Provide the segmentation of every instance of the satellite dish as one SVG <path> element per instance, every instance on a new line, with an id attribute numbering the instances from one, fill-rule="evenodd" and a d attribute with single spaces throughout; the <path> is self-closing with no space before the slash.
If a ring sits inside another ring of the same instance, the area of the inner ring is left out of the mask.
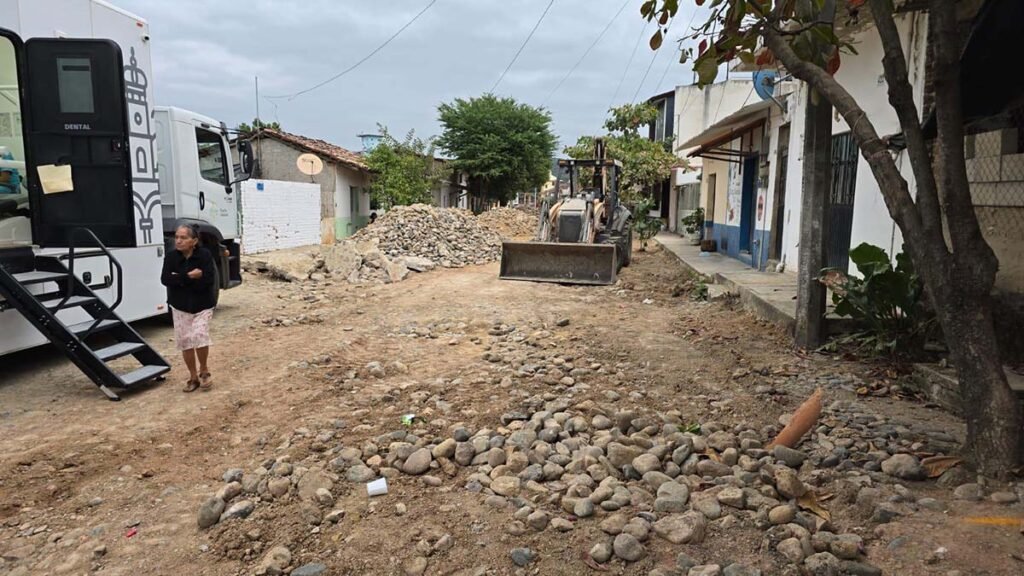
<path id="1" fill-rule="evenodd" d="M 752 76 L 753 86 L 754 90 L 762 100 L 772 99 L 774 93 L 777 74 L 772 70 L 765 70 L 754 72 Z"/>
<path id="2" fill-rule="evenodd" d="M 316 155 L 309 153 L 304 153 L 297 158 L 296 165 L 299 171 L 308 176 L 312 177 L 322 172 L 324 166 L 322 160 Z"/>

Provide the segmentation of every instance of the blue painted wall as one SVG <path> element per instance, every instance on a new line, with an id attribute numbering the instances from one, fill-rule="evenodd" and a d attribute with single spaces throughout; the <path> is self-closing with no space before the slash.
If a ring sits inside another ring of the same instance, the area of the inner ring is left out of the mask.
<path id="1" fill-rule="evenodd" d="M 755 229 L 753 241 L 761 241 L 761 249 L 758 255 L 757 244 L 751 243 L 752 253 L 740 252 L 740 244 L 741 228 L 737 226 L 728 226 L 724 224 L 707 221 L 705 237 L 716 241 L 717 251 L 722 254 L 736 259 L 750 266 L 754 266 L 754 260 L 759 258 L 759 270 L 766 265 L 768 259 L 767 246 L 770 236 L 769 230 Z"/>

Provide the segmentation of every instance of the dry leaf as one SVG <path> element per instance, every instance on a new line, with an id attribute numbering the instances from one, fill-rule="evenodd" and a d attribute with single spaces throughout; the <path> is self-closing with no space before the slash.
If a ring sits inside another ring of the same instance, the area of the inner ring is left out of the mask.
<path id="1" fill-rule="evenodd" d="M 800 508 L 807 510 L 827 521 L 831 521 L 831 516 L 828 510 L 822 507 L 817 496 L 814 492 L 810 490 L 797 500 Z"/>
<path id="2" fill-rule="evenodd" d="M 869 393 L 869 389 L 866 387 L 862 386 L 856 390 L 856 393 L 861 396 L 865 396 Z"/>
<path id="3" fill-rule="evenodd" d="M 1024 526 L 1024 519 L 1013 517 L 967 517 L 963 520 L 969 524 L 996 526 Z"/>
<path id="4" fill-rule="evenodd" d="M 926 458 L 921 461 L 927 472 L 928 478 L 937 478 L 950 469 L 958 465 L 963 461 L 959 458 L 948 456 L 935 456 Z"/>
<path id="5" fill-rule="evenodd" d="M 721 462 L 721 458 L 713 449 L 707 448 L 702 454 L 706 456 L 712 460 L 716 462 Z"/>

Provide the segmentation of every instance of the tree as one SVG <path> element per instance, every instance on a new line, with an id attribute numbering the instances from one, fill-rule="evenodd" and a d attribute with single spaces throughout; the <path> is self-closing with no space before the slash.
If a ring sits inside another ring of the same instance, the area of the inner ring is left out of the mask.
<path id="1" fill-rule="evenodd" d="M 383 139 L 366 155 L 366 163 L 373 175 L 371 183 L 371 198 L 385 210 L 397 205 L 407 205 L 420 202 L 429 202 L 431 198 L 431 191 L 441 183 L 443 167 L 435 160 L 435 147 L 432 141 L 419 139 L 412 130 L 407 133 L 404 140 L 400 142 L 393 137 L 384 126 L 378 126 Z"/>
<path id="2" fill-rule="evenodd" d="M 256 117 L 251 125 L 243 122 L 237 126 L 236 130 L 240 133 L 244 135 L 250 134 L 260 129 L 267 128 L 279 131 L 282 129 L 280 125 L 277 121 L 268 123 L 264 122 L 257 118 Z"/>
<path id="3" fill-rule="evenodd" d="M 486 200 L 496 200 L 505 204 L 517 193 L 541 186 L 548 180 L 556 139 L 550 128 L 551 116 L 546 110 L 515 102 L 513 98 L 499 98 L 489 93 L 480 97 L 467 100 L 460 99 L 439 105 L 439 120 L 443 127 L 443 133 L 437 141 L 439 148 L 455 159 L 450 163 L 456 171 L 465 172 L 469 177 L 470 194 Z"/>
<path id="4" fill-rule="evenodd" d="M 603 127 L 609 132 L 604 138 L 606 145 L 606 155 L 612 159 L 619 160 L 623 165 L 619 190 L 623 203 L 634 205 L 641 201 L 643 191 L 664 181 L 671 169 L 679 160 L 663 142 L 653 141 L 640 135 L 640 129 L 654 122 L 658 113 L 655 107 L 645 104 L 628 104 L 611 109 Z M 564 152 L 574 158 L 579 159 L 594 158 L 594 137 L 584 136 L 579 138 L 576 144 L 565 148 Z"/>
<path id="5" fill-rule="evenodd" d="M 994 327 L 991 295 L 999 262 L 982 235 L 972 202 L 966 171 L 960 69 L 961 40 L 957 30 L 956 0 L 929 0 L 928 43 L 934 52 L 933 73 L 937 135 L 933 142 L 926 138 L 908 77 L 907 59 L 895 24 L 893 0 L 846 0 L 843 4 L 852 9 L 868 3 L 884 52 L 882 61 L 890 104 L 897 114 L 916 186 L 916 197 L 912 194 L 887 145 L 862 107 L 834 77 L 843 55 L 854 49 L 836 36 L 827 7 L 837 5 L 835 1 L 712 0 L 709 19 L 690 36 L 701 39 L 693 65 L 703 85 L 714 80 L 720 64 L 736 58 L 766 66 L 777 62 L 812 89 L 812 99 L 824 98 L 845 118 L 881 191 L 889 212 L 904 236 L 905 247 L 920 274 L 957 369 L 967 430 L 964 452 L 984 475 L 1006 477 L 1021 458 L 1021 416 L 1019 404 L 1008 386 L 999 355 Z M 679 0 L 650 0 L 642 6 L 642 15 L 664 26 L 679 9 Z M 659 45 L 667 30 L 660 27 L 650 44 Z M 694 55 L 691 51 L 684 51 L 683 59 Z"/>

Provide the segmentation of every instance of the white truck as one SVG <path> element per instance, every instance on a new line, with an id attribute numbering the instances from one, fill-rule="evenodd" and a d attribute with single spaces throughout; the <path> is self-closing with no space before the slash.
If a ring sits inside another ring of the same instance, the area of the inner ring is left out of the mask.
<path id="1" fill-rule="evenodd" d="M 155 358 L 135 344 L 144 344 L 126 323 L 167 312 L 165 292 L 159 278 L 165 251 L 172 246 L 175 223 L 196 224 L 217 265 L 216 291 L 241 284 L 237 184 L 252 171 L 252 152 L 246 141 L 240 147 L 241 175 L 233 170 L 226 125 L 182 109 L 154 107 L 149 27 L 146 21 L 100 0 L 0 0 L 0 371 L 6 354 L 52 341 L 95 381 L 126 388 L 164 373 L 154 367 L 128 378 L 112 379 L 96 361 L 106 362 L 132 354 L 146 367 Z M 97 353 L 87 341 L 107 327 L 121 346 Z"/>

